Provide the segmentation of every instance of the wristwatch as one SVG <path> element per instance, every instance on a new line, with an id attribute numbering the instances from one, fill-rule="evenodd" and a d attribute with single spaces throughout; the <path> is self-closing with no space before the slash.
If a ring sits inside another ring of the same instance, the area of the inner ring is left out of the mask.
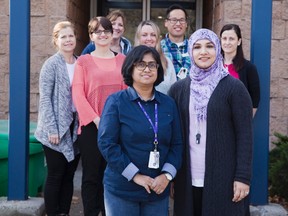
<path id="1" fill-rule="evenodd" d="M 170 181 L 173 179 L 172 175 L 169 173 L 164 173 L 167 179 Z"/>

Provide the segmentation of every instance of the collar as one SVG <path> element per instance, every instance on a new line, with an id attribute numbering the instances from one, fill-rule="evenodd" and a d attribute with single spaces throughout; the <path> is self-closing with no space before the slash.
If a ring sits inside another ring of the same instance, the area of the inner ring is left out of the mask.
<path id="1" fill-rule="evenodd" d="M 174 44 L 178 46 L 177 43 L 172 42 L 169 37 L 169 33 L 166 33 L 165 38 L 166 42 L 168 42 L 170 44 Z M 188 46 L 188 41 L 185 35 L 184 38 L 184 39 L 181 46 Z"/>
<path id="2" fill-rule="evenodd" d="M 140 99 L 142 101 L 143 101 L 134 88 L 129 86 L 127 89 L 127 90 L 129 97 L 130 100 L 133 101 Z M 159 92 L 154 89 L 154 93 L 152 97 L 149 101 L 153 101 L 154 100 L 158 102 L 159 103 L 161 103 L 161 97 Z"/>

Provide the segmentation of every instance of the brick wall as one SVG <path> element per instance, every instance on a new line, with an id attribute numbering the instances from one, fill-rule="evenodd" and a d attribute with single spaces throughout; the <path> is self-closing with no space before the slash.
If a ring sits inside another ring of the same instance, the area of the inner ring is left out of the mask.
<path id="1" fill-rule="evenodd" d="M 56 51 L 53 47 L 51 40 L 51 35 L 53 27 L 58 21 L 69 20 L 75 24 L 77 35 L 77 45 L 76 54 L 79 55 L 84 47 L 86 46 L 89 39 L 87 31 L 87 26 L 89 19 L 90 1 L 73 0 L 67 1 L 69 0 L 31 0 L 31 40 L 30 89 L 30 120 L 37 121 L 39 93 L 38 86 L 39 73 L 44 62 L 49 56 L 53 55 Z M 1 28 L 0 37 L 0 114 L 0 118 L 7 118 L 9 111 L 9 65 L 9 0 L 0 0 L 0 30 Z"/>
<path id="2" fill-rule="evenodd" d="M 271 70 L 270 101 L 270 130 L 272 134 L 276 131 L 281 133 L 288 134 L 288 0 L 283 0 L 279 1 L 273 0 L 272 29 Z"/>
<path id="3" fill-rule="evenodd" d="M 7 114 L 9 110 L 8 104 L 9 104 L 8 100 L 9 84 L 9 64 L 8 66 L 9 60 L 9 0 L 0 0 L 0 30 L 1 28 L 0 35 L 0 119 L 7 118 Z"/>
<path id="4" fill-rule="evenodd" d="M 49 0 L 31 0 L 31 51 L 30 55 L 31 59 L 30 68 L 30 119 L 34 121 L 37 120 L 38 106 L 39 95 L 38 84 L 39 74 L 42 66 L 45 61 L 49 56 L 53 55 L 56 51 L 52 44 L 52 40 L 51 36 L 54 25 L 58 22 L 63 20 L 67 20 L 66 7 L 67 1 Z"/>

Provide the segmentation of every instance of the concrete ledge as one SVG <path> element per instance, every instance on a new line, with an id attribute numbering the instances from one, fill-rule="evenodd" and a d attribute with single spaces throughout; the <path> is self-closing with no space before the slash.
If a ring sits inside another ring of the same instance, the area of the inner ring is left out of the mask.
<path id="1" fill-rule="evenodd" d="M 288 214 L 287 212 L 281 205 L 273 203 L 270 203 L 270 204 L 262 206 L 250 206 L 250 212 L 251 216 L 287 216 Z"/>
<path id="2" fill-rule="evenodd" d="M 30 198 L 24 201 L 7 201 L 7 197 L 0 197 L 0 208 L 1 216 L 43 216 L 45 211 L 44 203 L 44 199 L 36 197 Z"/>

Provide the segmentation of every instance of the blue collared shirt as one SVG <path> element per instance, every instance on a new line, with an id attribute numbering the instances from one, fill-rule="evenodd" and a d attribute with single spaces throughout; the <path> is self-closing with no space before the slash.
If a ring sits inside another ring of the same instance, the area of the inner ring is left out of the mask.
<path id="1" fill-rule="evenodd" d="M 121 37 L 120 42 L 120 46 L 122 51 L 121 53 L 125 55 L 129 54 L 128 53 L 132 48 L 132 46 L 129 40 L 124 37 Z M 91 41 L 84 49 L 81 54 L 82 55 L 89 54 L 95 50 L 95 44 Z"/>
<path id="2" fill-rule="evenodd" d="M 130 87 L 128 89 L 115 93 L 108 97 L 101 117 L 98 134 L 98 143 L 99 149 L 107 162 L 107 166 L 104 176 L 104 185 L 110 192 L 125 199 L 144 201 L 161 199 L 169 194 L 169 186 L 160 196 L 153 192 L 149 195 L 146 191 L 145 188 L 134 183 L 132 179 L 138 173 L 154 178 L 164 172 L 169 172 L 174 178 L 181 165 L 182 151 L 182 138 L 178 111 L 175 103 L 172 98 L 157 91 L 155 91 L 153 100 L 147 101 L 142 101 L 134 89 Z M 153 128 L 138 104 L 139 100 L 154 124 L 155 122 L 155 103 L 157 103 L 158 109 L 158 144 L 157 149 L 160 154 L 159 169 L 148 168 L 149 156 L 150 152 L 154 150 L 154 133 Z"/>

